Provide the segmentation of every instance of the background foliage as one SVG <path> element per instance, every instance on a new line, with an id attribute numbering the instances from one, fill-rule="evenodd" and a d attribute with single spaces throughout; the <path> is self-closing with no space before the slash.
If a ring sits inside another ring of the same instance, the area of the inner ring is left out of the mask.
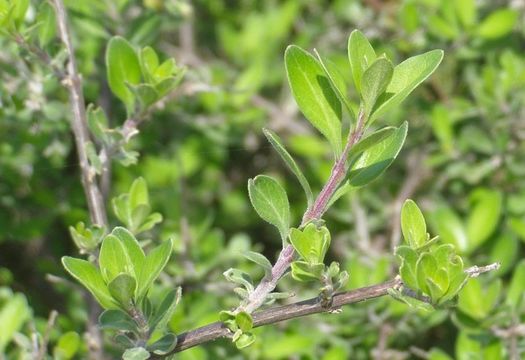
<path id="1" fill-rule="evenodd" d="M 162 213 L 163 223 L 138 235 L 140 240 L 161 244 L 172 238 L 174 253 L 155 291 L 182 286 L 184 295 L 168 325 L 175 333 L 217 320 L 219 311 L 236 305 L 237 298 L 222 273 L 230 267 L 239 267 L 258 279 L 263 273 L 241 256 L 241 251 L 256 250 L 273 260 L 282 243 L 274 227 L 260 221 L 248 202 L 247 180 L 262 172 L 277 177 L 289 193 L 292 224 L 298 224 L 306 202 L 301 189 L 266 140 L 260 128 L 274 129 L 301 163 L 316 193 L 329 174 L 329 149 L 298 111 L 285 78 L 284 49 L 289 43 L 316 50 L 336 64 L 349 84 L 351 75 L 346 63 L 346 39 L 354 28 L 362 29 L 379 53 L 384 52 L 397 63 L 411 55 L 441 47 L 446 55 L 436 73 L 399 107 L 376 121 L 373 126 L 410 124 L 405 146 L 386 176 L 342 199 L 325 217 L 331 227 L 332 247 L 326 258 L 338 260 L 350 275 L 348 289 L 384 281 L 396 272 L 393 248 L 401 243 L 400 211 L 405 198 L 413 197 L 422 208 L 432 233 L 453 244 L 469 265 L 501 261 L 499 272 L 471 281 L 461 292 L 457 307 L 426 313 L 385 298 L 345 308 L 341 314 L 315 316 L 254 330 L 259 340 L 241 352 L 225 340 L 180 353 L 180 359 L 277 359 L 408 358 L 426 355 L 433 359 L 504 359 L 525 353 L 523 338 L 525 267 L 523 259 L 525 235 L 525 27 L 525 7 L 522 1 L 443 0 L 367 1 L 204 1 L 154 0 L 66 1 L 87 102 L 102 105 L 112 127 L 122 125 L 128 109 L 109 89 L 104 56 L 110 37 L 120 34 L 136 47 L 153 46 L 162 60 L 172 57 L 187 68 L 183 84 L 162 101 L 128 145 L 120 163 L 114 163 L 110 199 L 127 192 L 135 179 L 142 176 L 148 184 L 152 213 Z M 88 219 L 70 127 L 67 94 L 50 72 L 7 36 L 0 37 L 0 65 L 0 350 L 10 358 L 26 352 L 35 329 L 49 337 L 50 354 L 60 358 L 86 357 L 86 342 L 81 340 L 88 314 L 84 293 L 67 278 L 59 257 L 78 254 L 67 228 Z M 28 26 L 53 15 L 46 2 L 32 1 L 21 26 Z M 54 27 L 39 26 L 35 31 L 60 63 L 60 44 L 54 37 Z M 287 277 L 279 287 L 307 297 L 316 293 Z M 46 332 L 46 321 L 52 308 L 60 312 L 54 327 Z M 110 212 L 111 225 L 128 225 L 122 214 Z M 109 347 L 109 353 L 119 354 L 120 349 Z M 127 92 L 119 96 L 126 103 Z"/>

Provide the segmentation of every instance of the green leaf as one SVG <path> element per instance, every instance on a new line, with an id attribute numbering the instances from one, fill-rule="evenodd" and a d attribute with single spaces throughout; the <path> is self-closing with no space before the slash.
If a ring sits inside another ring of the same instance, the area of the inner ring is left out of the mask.
<path id="1" fill-rule="evenodd" d="M 474 0 L 464 0 L 460 1 L 455 1 L 453 2 L 455 6 L 457 15 L 460 21 L 465 28 L 468 28 L 475 24 L 477 16 L 476 1 Z"/>
<path id="2" fill-rule="evenodd" d="M 155 354 L 160 355 L 164 355 L 168 353 L 174 349 L 177 343 L 177 336 L 171 332 L 166 334 L 159 339 L 153 343 L 147 346 L 147 350 Z"/>
<path id="3" fill-rule="evenodd" d="M 364 186 L 377 178 L 388 168 L 398 155 L 404 143 L 406 137 L 408 125 L 405 121 L 393 134 L 365 150 L 357 161 L 353 165 L 348 175 L 349 182 L 353 187 Z"/>
<path id="4" fill-rule="evenodd" d="M 520 308 L 520 305 L 523 305 L 524 300 L 525 296 L 525 260 L 521 260 L 517 266 L 514 269 L 513 275 L 508 289 L 506 299 L 506 303 L 511 306 L 516 310 Z"/>
<path id="5" fill-rule="evenodd" d="M 91 263 L 85 260 L 64 256 L 66 257 L 62 257 L 62 263 L 64 267 L 72 276 L 89 290 L 101 305 L 104 309 L 112 309 L 119 308 L 111 296 L 99 270 Z"/>
<path id="6" fill-rule="evenodd" d="M 99 317 L 99 324 L 102 329 L 109 329 L 130 332 L 137 333 L 137 325 L 130 315 L 125 312 L 121 310 L 112 309 L 110 310 L 105 310 Z"/>
<path id="7" fill-rule="evenodd" d="M 290 223 L 290 212 L 288 198 L 285 191 L 276 180 L 271 177 L 263 175 L 259 175 L 248 181 L 248 188 L 249 196 L 252 206 L 261 218 L 271 224 L 277 227 L 284 242 L 288 234 Z"/>
<path id="8" fill-rule="evenodd" d="M 292 276 L 295 280 L 303 282 L 315 281 L 320 278 L 325 267 L 324 264 L 313 264 L 313 265 L 303 261 L 296 261 L 291 264 L 291 270 Z"/>
<path id="9" fill-rule="evenodd" d="M 285 163 L 292 172 L 297 178 L 305 193 L 306 194 L 308 207 L 310 207 L 313 203 L 313 194 L 310 186 L 306 178 L 299 167 L 295 161 L 285 148 L 280 138 L 272 131 L 268 129 L 263 129 L 264 134 L 270 143 L 281 157 Z"/>
<path id="10" fill-rule="evenodd" d="M 4 351 L 7 345 L 12 339 L 15 333 L 19 331 L 22 326 L 31 316 L 31 310 L 24 295 L 20 294 L 14 294 L 6 300 L 2 299 L 2 306 L 0 309 L 0 322 L 1 326 L 0 337 L 0 354 L 4 354 Z"/>
<path id="11" fill-rule="evenodd" d="M 137 282 L 135 278 L 127 274 L 122 273 L 115 277 L 108 285 L 108 289 L 112 297 L 125 309 L 130 309 L 134 302 L 134 296 L 136 292 L 137 288 Z"/>
<path id="12" fill-rule="evenodd" d="M 341 104 L 333 90 L 319 62 L 310 54 L 299 47 L 291 45 L 287 48 L 285 54 L 285 61 L 287 74 L 292 93 L 299 107 L 304 115 L 316 129 L 320 131 L 329 141 L 336 156 L 339 156 L 342 150 L 341 125 L 342 113 Z"/>
<path id="13" fill-rule="evenodd" d="M 150 357 L 150 353 L 145 349 L 141 347 L 134 347 L 136 348 L 127 349 L 124 353 L 122 359 L 125 360 L 145 360 L 149 358 Z"/>
<path id="14" fill-rule="evenodd" d="M 501 280 L 494 281 L 488 286 L 482 287 L 482 284 L 479 278 L 471 278 L 465 285 L 459 295 L 458 304 L 458 308 L 463 312 L 473 318 L 479 320 L 485 319 L 490 313 L 495 305 L 501 290 Z"/>
<path id="15" fill-rule="evenodd" d="M 116 227 L 110 234 L 114 236 L 119 239 L 122 244 L 123 245 L 131 263 L 135 274 L 139 273 L 145 259 L 145 255 L 143 250 L 134 235 L 125 228 L 121 227 Z"/>
<path id="16" fill-rule="evenodd" d="M 238 269 L 232 268 L 231 268 L 226 271 L 223 274 L 226 278 L 229 281 L 234 283 L 239 284 L 245 287 L 247 291 L 252 292 L 254 289 L 253 283 L 249 275 L 243 271 Z"/>
<path id="17" fill-rule="evenodd" d="M 272 269 L 272 265 L 270 261 L 263 255 L 259 253 L 251 251 L 247 251 L 242 253 L 242 255 L 249 260 L 261 266 L 264 270 L 266 275 L 270 274 Z"/>
<path id="18" fill-rule="evenodd" d="M 109 40 L 106 52 L 106 63 L 108 84 L 112 92 L 120 99 L 124 102 L 129 113 L 133 112 L 134 100 L 134 96 L 126 84 L 136 85 L 141 81 L 141 71 L 138 57 L 132 46 L 123 38 L 119 36 L 115 36 Z"/>
<path id="19" fill-rule="evenodd" d="M 238 349 L 242 349 L 247 347 L 249 346 L 255 341 L 256 337 L 254 334 L 250 333 L 244 333 L 240 335 L 240 336 L 235 342 L 235 344 Z"/>
<path id="20" fill-rule="evenodd" d="M 427 281 L 428 278 L 433 278 L 436 271 L 437 271 L 438 267 L 437 261 L 435 259 L 430 253 L 424 253 L 420 255 L 418 260 L 416 264 L 416 272 L 418 287 L 417 289 L 420 290 L 428 295 L 432 295 L 429 287 Z"/>
<path id="21" fill-rule="evenodd" d="M 415 249 L 423 246 L 427 239 L 426 223 L 421 211 L 414 201 L 410 200 L 405 200 L 401 213 L 401 222 L 402 232 L 405 239 L 410 246 Z"/>
<path id="22" fill-rule="evenodd" d="M 149 197 L 147 185 L 145 180 L 141 176 L 133 182 L 130 188 L 129 197 L 129 203 L 132 209 L 133 209 L 140 205 L 149 205 Z"/>
<path id="23" fill-rule="evenodd" d="M 171 255 L 173 246 L 172 240 L 169 239 L 153 249 L 146 257 L 138 277 L 137 299 L 142 299 L 147 293 L 155 280 L 164 268 L 168 261 Z"/>
<path id="24" fill-rule="evenodd" d="M 466 230 L 468 241 L 468 251 L 473 251 L 486 241 L 495 230 L 499 222 L 502 209 L 502 195 L 499 191 L 479 188 L 472 193 L 471 197 L 473 201 L 473 206 L 469 213 L 466 224 Z"/>
<path id="25" fill-rule="evenodd" d="M 417 290 L 418 288 L 416 269 L 416 264 L 418 259 L 418 255 L 414 249 L 408 246 L 403 245 L 396 248 L 395 253 L 401 260 L 401 265 L 399 271 L 401 277 L 405 285 L 412 289 Z"/>
<path id="26" fill-rule="evenodd" d="M 389 137 L 393 135 L 397 128 L 389 126 L 376 131 L 358 142 L 353 146 L 351 148 L 348 154 L 348 158 L 351 162 L 357 159 L 360 154 L 367 150 L 371 147 L 381 142 Z"/>
<path id="27" fill-rule="evenodd" d="M 454 211 L 447 207 L 439 207 L 433 214 L 432 219 L 435 229 L 435 231 L 440 237 L 443 242 L 451 244 L 461 253 L 464 253 L 468 248 L 468 239 L 463 225 L 460 219 Z"/>
<path id="28" fill-rule="evenodd" d="M 123 244 L 116 236 L 109 234 L 104 239 L 102 243 L 99 258 L 99 264 L 101 273 L 104 280 L 107 284 L 117 276 L 122 273 L 134 274 L 134 270 L 127 252 Z"/>
<path id="29" fill-rule="evenodd" d="M 144 220 L 140 226 L 136 231 L 137 234 L 147 231 L 151 229 L 157 224 L 163 221 L 163 216 L 159 213 L 155 212 L 147 216 Z"/>
<path id="30" fill-rule="evenodd" d="M 332 62 L 324 61 L 315 48 L 314 52 L 326 76 L 327 77 L 334 92 L 337 96 L 340 102 L 344 105 L 347 110 L 349 115 L 354 119 L 356 118 L 353 110 L 346 95 L 347 93 L 346 83 L 344 78 Z"/>
<path id="31" fill-rule="evenodd" d="M 146 45 L 140 52 L 140 62 L 141 68 L 143 75 L 147 82 L 152 83 L 154 82 L 153 75 L 155 71 L 159 65 L 159 60 L 157 55 L 154 49 Z"/>
<path id="32" fill-rule="evenodd" d="M 56 346 L 54 347 L 53 352 L 54 359 L 62 359 L 67 360 L 73 358 L 77 352 L 81 344 L 80 337 L 77 333 L 73 331 L 69 331 L 61 335 Z"/>
<path id="33" fill-rule="evenodd" d="M 370 116 L 378 98 L 384 93 L 392 78 L 394 68 L 391 62 L 387 59 L 383 57 L 380 57 L 373 62 L 364 72 L 362 75 L 361 86 L 361 94 L 365 108 L 365 113 Z"/>
<path id="34" fill-rule="evenodd" d="M 239 329 L 244 333 L 249 332 L 253 327 L 253 320 L 250 314 L 246 313 L 248 312 L 241 311 L 235 315 L 235 321 Z"/>
<path id="35" fill-rule="evenodd" d="M 172 290 L 168 292 L 161 303 L 158 308 L 155 312 L 155 316 L 151 322 L 151 326 L 152 332 L 155 330 L 163 330 L 171 319 L 176 308 L 181 298 L 181 286 L 176 289 Z"/>
<path id="36" fill-rule="evenodd" d="M 38 24 L 37 35 L 38 33 L 38 41 L 41 48 L 45 48 L 51 40 L 53 40 L 56 34 L 56 26 L 55 12 L 52 6 L 48 2 L 43 2 L 39 7 L 37 13 L 36 21 Z"/>
<path id="37" fill-rule="evenodd" d="M 485 39 L 496 39 L 504 36 L 509 34 L 513 29 L 518 19 L 519 13 L 515 10 L 506 8 L 494 11 L 482 21 L 479 25 L 477 29 L 477 35 Z"/>
<path id="38" fill-rule="evenodd" d="M 399 105 L 410 93 L 433 73 L 441 62 L 444 54 L 442 50 L 433 50 L 426 53 L 409 58 L 395 67 L 391 80 L 384 95 L 379 99 L 375 109 L 369 121 L 371 123 L 380 116 L 385 114 L 393 108 Z"/>
<path id="39" fill-rule="evenodd" d="M 317 228 L 315 224 L 310 223 L 302 230 L 294 228 L 291 229 L 289 238 L 291 243 L 295 249 L 304 260 L 310 264 L 318 264 L 323 263 L 326 253 L 330 245 L 331 239 L 330 234 L 327 228 L 323 226 L 324 227 Z"/>
<path id="40" fill-rule="evenodd" d="M 348 55 L 350 64 L 355 86 L 358 92 L 361 93 L 362 85 L 362 81 L 361 79 L 365 71 L 376 59 L 376 54 L 373 48 L 365 36 L 358 30 L 354 30 L 350 35 L 348 42 Z"/>

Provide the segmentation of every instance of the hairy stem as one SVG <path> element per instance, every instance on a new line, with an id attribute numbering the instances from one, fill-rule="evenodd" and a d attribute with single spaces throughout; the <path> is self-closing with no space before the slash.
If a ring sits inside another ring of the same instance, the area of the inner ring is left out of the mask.
<path id="1" fill-rule="evenodd" d="M 302 218 L 301 227 L 305 225 L 310 221 L 316 219 L 320 219 L 326 210 L 328 203 L 342 181 L 345 177 L 347 170 L 346 166 L 348 154 L 350 150 L 361 138 L 363 134 L 366 117 L 362 110 L 358 117 L 357 123 L 354 129 L 350 131 L 342 155 L 336 161 L 333 167 L 329 178 L 314 202 L 312 206 L 307 209 Z M 278 282 L 287 271 L 293 261 L 295 256 L 295 252 L 292 245 L 286 245 L 282 250 L 276 262 L 273 266 L 270 276 L 265 276 L 250 295 L 246 301 L 242 303 L 235 311 L 245 311 L 250 313 L 256 310 L 262 305 L 269 294 L 274 290 Z"/>

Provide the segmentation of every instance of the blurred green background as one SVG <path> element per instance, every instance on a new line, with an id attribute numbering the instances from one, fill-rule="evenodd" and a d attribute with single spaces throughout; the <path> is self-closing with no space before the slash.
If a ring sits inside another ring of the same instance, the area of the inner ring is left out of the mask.
<path id="1" fill-rule="evenodd" d="M 262 126 L 276 131 L 299 160 L 317 193 L 331 170 L 329 146 L 298 112 L 284 75 L 283 52 L 289 43 L 316 50 L 334 62 L 351 84 L 346 49 L 349 33 L 357 27 L 369 38 L 379 54 L 385 52 L 395 62 L 435 48 L 445 49 L 445 58 L 435 74 L 396 110 L 374 123 L 374 127 L 410 122 L 405 148 L 383 178 L 340 201 L 325 217 L 333 236 L 329 257 L 339 261 L 350 274 L 349 289 L 389 280 L 397 271 L 392 249 L 400 243 L 399 211 L 406 197 L 417 200 L 431 225 L 431 233 L 456 246 L 470 265 L 501 261 L 499 270 L 468 283 L 456 307 L 423 314 L 387 297 L 344 308 L 341 314 L 312 316 L 256 330 L 258 341 L 240 352 L 228 341 L 219 341 L 180 354 L 179 359 L 467 359 L 524 359 L 525 221 L 525 2 L 518 0 L 367 0 L 291 0 L 287 1 L 165 0 L 67 0 L 67 5 L 87 102 L 102 105 L 112 125 L 121 125 L 126 116 L 124 106 L 108 90 L 104 60 L 105 47 L 111 35 L 122 35 L 136 46 L 150 46 L 188 68 L 183 82 L 140 128 L 129 149 L 140 153 L 137 163 L 126 167 L 114 162 L 110 198 L 126 191 L 137 176 L 146 178 L 154 211 L 162 213 L 165 221 L 141 237 L 155 242 L 170 237 L 176 240 L 173 257 L 159 287 L 183 286 L 183 300 L 169 326 L 177 333 L 218 319 L 218 311 L 235 306 L 237 299 L 221 273 L 232 266 L 242 267 L 256 279 L 263 275 L 242 257 L 239 251 L 253 249 L 274 260 L 282 242 L 274 229 L 259 219 L 248 202 L 246 180 L 262 172 L 277 176 L 288 192 L 296 225 L 306 207 L 301 189 L 262 135 Z M 0 36 L 0 76 L 0 351 L 8 358 L 24 358 L 35 330 L 44 334 L 48 315 L 53 308 L 60 313 L 49 335 L 50 354 L 57 356 L 63 334 L 83 333 L 88 315 L 84 294 L 67 277 L 59 262 L 62 255 L 78 255 L 67 228 L 89 218 L 80 182 L 79 167 L 70 130 L 67 93 L 50 73 L 6 36 Z M 315 296 L 317 290 L 285 278 L 279 288 L 294 291 L 299 299 Z M 25 22 L 28 28 L 45 12 L 46 1 L 32 1 Z M 70 357 L 86 358 L 86 346 L 81 340 Z M 59 58 L 60 42 L 51 41 L 50 50 Z M 108 344 L 108 353 L 117 356 L 119 349 Z M 119 224 L 108 205 L 111 225 Z"/>

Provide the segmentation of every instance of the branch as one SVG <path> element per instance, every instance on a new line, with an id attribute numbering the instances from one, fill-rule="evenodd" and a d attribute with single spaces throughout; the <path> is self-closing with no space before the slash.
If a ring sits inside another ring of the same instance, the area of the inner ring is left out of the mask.
<path id="1" fill-rule="evenodd" d="M 62 0 L 53 0 L 54 5 L 57 17 L 58 29 L 59 35 L 65 47 L 68 57 L 67 67 L 61 83 L 69 90 L 69 100 L 72 113 L 71 124 L 74 135 L 81 171 L 81 178 L 88 205 L 91 221 L 95 225 L 103 227 L 107 227 L 107 216 L 101 192 L 96 182 L 95 175 L 90 166 L 86 150 L 86 146 L 90 140 L 88 131 L 85 107 L 85 103 L 80 76 L 78 72 L 74 51 L 68 26 L 66 11 Z"/>
<path id="2" fill-rule="evenodd" d="M 341 156 L 334 164 L 329 178 L 311 207 L 307 209 L 303 216 L 301 226 L 305 225 L 310 221 L 314 219 L 320 219 L 326 210 L 329 202 L 341 182 L 345 177 L 347 171 L 346 166 L 348 154 L 353 145 L 360 140 L 364 132 L 365 114 L 361 111 L 359 114 L 356 126 L 352 131 L 349 131 L 348 138 Z M 259 308 L 264 302 L 266 298 L 275 288 L 278 282 L 287 271 L 295 257 L 295 251 L 292 245 L 287 245 L 282 250 L 276 262 L 273 266 L 270 275 L 263 278 L 245 302 L 240 304 L 234 312 L 244 311 L 251 313 Z"/>
<path id="3" fill-rule="evenodd" d="M 339 311 L 342 306 L 357 303 L 387 295 L 390 289 L 402 289 L 405 296 L 412 296 L 421 301 L 430 302 L 429 298 L 416 293 L 407 288 L 403 288 L 403 282 L 398 275 L 395 279 L 387 281 L 383 283 L 336 294 L 332 298 L 329 306 L 325 306 L 323 301 L 317 297 L 283 306 L 275 307 L 253 313 L 253 328 L 277 323 L 288 320 L 314 314 L 335 312 Z M 170 354 L 162 355 L 165 356 L 180 352 L 199 345 L 222 338 L 231 337 L 233 333 L 221 322 L 215 322 L 181 334 L 177 336 L 177 344 Z M 497 270 L 500 266 L 499 262 L 484 266 L 475 266 L 465 269 L 465 273 L 472 277 L 476 277 L 483 273 L 490 271 Z M 155 355 L 150 359 L 158 359 L 163 357 Z"/>

